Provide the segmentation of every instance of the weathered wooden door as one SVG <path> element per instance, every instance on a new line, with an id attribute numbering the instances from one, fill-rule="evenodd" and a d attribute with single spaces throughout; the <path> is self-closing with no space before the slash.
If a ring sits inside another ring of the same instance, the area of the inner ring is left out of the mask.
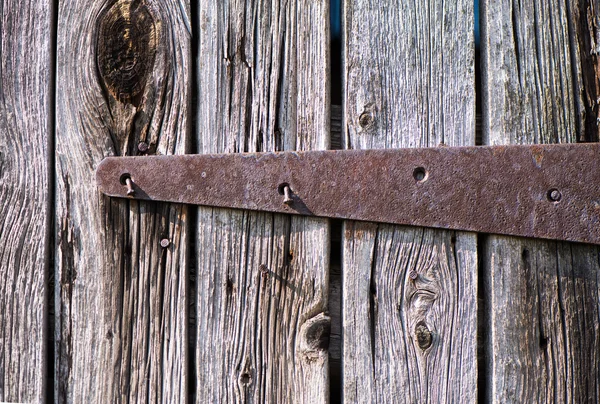
<path id="1" fill-rule="evenodd" d="M 341 44 L 332 47 L 329 15 L 337 15 L 327 1 L 129 0 L 2 1 L 0 65 L 0 402 L 87 402 L 597 402 L 600 397 L 600 255 L 596 246 L 357 222 L 345 222 L 244 211 L 111 199 L 97 192 L 94 169 L 107 156 L 300 150 L 338 148 L 350 149 L 598 141 L 600 82 L 600 4 L 595 0 L 522 2 L 483 0 L 477 15 L 472 0 L 406 2 L 398 0 L 343 0 Z M 474 25 L 481 22 L 481 51 L 475 46 Z"/>

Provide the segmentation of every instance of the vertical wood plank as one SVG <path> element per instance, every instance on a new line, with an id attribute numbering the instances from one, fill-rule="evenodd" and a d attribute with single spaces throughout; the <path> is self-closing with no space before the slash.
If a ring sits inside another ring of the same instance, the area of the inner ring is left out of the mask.
<path id="1" fill-rule="evenodd" d="M 0 5 L 0 198 L 0 402 L 43 402 L 45 397 L 46 365 L 47 282 L 49 259 L 48 255 L 50 216 L 49 175 L 49 139 L 51 135 L 51 111 L 53 101 L 51 95 L 51 53 L 52 7 L 50 2 L 24 1 L 4 1 Z"/>
<path id="2" fill-rule="evenodd" d="M 485 246 L 483 258 L 488 311 L 487 400 L 493 402 L 597 402 L 600 395 L 600 298 L 599 294 L 600 272 L 597 247 L 548 241 L 530 240 L 491 236 Z M 600 18 L 597 2 L 556 0 L 540 2 L 507 1 L 483 1 L 482 9 L 483 100 L 484 104 L 483 135 L 484 142 L 490 144 L 525 143 L 559 143 L 598 139 L 598 29 Z"/>
<path id="3" fill-rule="evenodd" d="M 197 245 L 196 402 L 328 402 L 328 345 L 330 322 L 327 312 L 329 247 L 328 220 L 219 209 L 200 208 L 198 212 Z M 271 2 L 249 1 L 200 1 L 198 7 L 197 89 L 198 93 L 197 126 L 198 153 L 326 149 L 329 145 L 329 6 L 327 1 Z M 278 183 L 264 192 L 278 192 Z"/>
<path id="4" fill-rule="evenodd" d="M 56 241 L 57 289 L 56 374 L 55 394 L 58 402 L 185 402 L 187 391 L 186 249 L 188 209 L 184 206 L 110 199 L 97 192 L 94 170 L 104 157 L 113 155 L 180 154 L 185 152 L 189 143 L 190 63 L 190 12 L 188 2 L 168 1 L 109 0 L 101 1 L 71 0 L 60 3 L 58 24 L 56 165 L 57 172 Z M 162 238 L 171 241 L 166 249 L 159 246 Z"/>
<path id="5" fill-rule="evenodd" d="M 477 248 L 475 235 L 428 229 L 346 222 L 344 231 L 343 262 L 343 394 L 346 402 L 474 402 L 477 395 L 476 328 Z M 347 0 L 344 9 L 344 52 L 346 148 L 387 148 L 447 145 L 473 145 L 475 140 L 475 105 L 473 11 L 473 1 L 442 2 L 434 0 L 419 2 Z"/>

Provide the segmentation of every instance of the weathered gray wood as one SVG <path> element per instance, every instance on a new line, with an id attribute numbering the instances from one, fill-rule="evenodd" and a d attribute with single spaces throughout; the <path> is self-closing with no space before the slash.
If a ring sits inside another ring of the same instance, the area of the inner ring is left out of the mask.
<path id="1" fill-rule="evenodd" d="M 198 212 L 197 259 L 196 402 L 326 402 L 328 398 L 328 357 L 329 319 L 327 315 L 329 240 L 328 221 L 320 219 L 296 218 L 262 213 L 200 208 Z M 324 149 L 329 146 L 329 91 L 328 76 L 329 54 L 328 2 L 259 2 L 250 0 L 245 2 L 199 1 L 197 26 L 199 34 L 197 68 L 198 98 L 197 121 L 197 144 L 199 153 Z M 264 192 L 277 192 L 277 184 Z"/>
<path id="2" fill-rule="evenodd" d="M 49 162 L 49 141 L 52 123 L 51 70 L 51 44 L 52 8 L 51 2 L 24 1 L 4 1 L 0 3 L 1 10 L 0 25 L 0 292 L 0 402 L 44 402 L 46 380 L 47 290 L 49 257 L 48 250 L 50 231 Z"/>
<path id="3" fill-rule="evenodd" d="M 395 226 L 345 222 L 343 260 L 343 392 L 345 402 L 474 402 L 477 396 L 476 325 L 477 252 L 475 235 Z M 345 148 L 382 148 L 448 145 L 472 145 L 475 141 L 475 103 L 473 17 L 473 1 L 454 2 L 431 1 L 417 2 L 351 0 L 345 2 L 344 17 L 345 41 L 344 45 L 346 90 L 345 105 Z"/>
<path id="4" fill-rule="evenodd" d="M 482 260 L 487 304 L 487 354 L 487 402 L 597 402 L 600 397 L 600 272 L 597 247 L 502 237 L 490 237 L 485 246 Z M 598 87 L 597 30 L 600 18 L 597 2 L 559 0 L 535 2 L 491 1 L 482 3 L 483 106 L 483 141 L 488 144 L 569 142 L 598 139 L 597 108 Z"/>
<path id="5" fill-rule="evenodd" d="M 149 144 L 149 153 L 169 154 L 185 152 L 189 141 L 190 65 L 190 12 L 188 2 L 119 0 L 115 1 L 73 0 L 60 3 L 58 28 L 56 165 L 57 171 L 56 220 L 57 310 L 55 395 L 58 402 L 185 402 L 187 391 L 186 240 L 187 208 L 182 206 L 109 199 L 99 194 L 95 185 L 94 169 L 104 156 L 138 154 L 138 142 Z M 164 238 L 171 240 L 168 248 L 161 248 L 159 241 Z"/>

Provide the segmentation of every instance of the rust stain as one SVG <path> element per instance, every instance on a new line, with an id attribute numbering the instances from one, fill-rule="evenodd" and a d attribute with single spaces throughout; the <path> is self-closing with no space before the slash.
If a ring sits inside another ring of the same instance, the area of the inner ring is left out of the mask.
<path id="1" fill-rule="evenodd" d="M 544 149 L 541 147 L 537 146 L 533 145 L 535 146 L 531 146 L 531 152 L 535 162 L 536 166 L 536 167 L 541 168 L 544 157 Z"/>

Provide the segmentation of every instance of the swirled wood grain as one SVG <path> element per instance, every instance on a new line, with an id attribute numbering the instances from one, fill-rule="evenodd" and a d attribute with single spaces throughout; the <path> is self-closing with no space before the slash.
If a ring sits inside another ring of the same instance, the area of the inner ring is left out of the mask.
<path id="1" fill-rule="evenodd" d="M 96 47 L 98 70 L 101 79 L 101 83 L 111 96 L 122 102 L 139 103 L 136 98 L 142 93 L 153 70 L 157 47 L 157 40 L 160 33 L 151 11 L 144 3 L 119 1 L 104 11 L 98 20 L 98 27 Z"/>

